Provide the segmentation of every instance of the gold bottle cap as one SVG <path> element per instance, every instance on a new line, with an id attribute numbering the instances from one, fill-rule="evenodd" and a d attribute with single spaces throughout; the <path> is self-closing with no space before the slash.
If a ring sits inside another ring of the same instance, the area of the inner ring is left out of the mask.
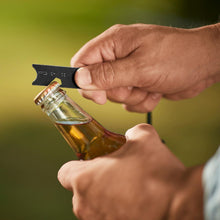
<path id="1" fill-rule="evenodd" d="M 60 86 L 61 85 L 57 82 L 56 81 L 52 81 L 49 85 L 34 98 L 34 101 L 36 105 L 40 105 L 50 94 L 57 90 Z"/>

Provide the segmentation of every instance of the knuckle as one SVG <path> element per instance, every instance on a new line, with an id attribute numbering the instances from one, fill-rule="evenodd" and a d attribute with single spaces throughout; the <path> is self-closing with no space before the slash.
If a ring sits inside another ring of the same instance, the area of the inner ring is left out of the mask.
<path id="1" fill-rule="evenodd" d="M 144 113 L 151 112 L 153 110 L 153 106 L 143 106 L 142 110 L 143 110 Z"/>
<path id="2" fill-rule="evenodd" d="M 80 93 L 84 98 L 91 99 L 92 98 L 88 91 L 84 90 L 80 91 Z"/>
<path id="3" fill-rule="evenodd" d="M 61 168 L 59 170 L 57 174 L 57 177 L 59 181 L 63 180 L 64 181 L 68 175 L 67 175 L 69 170 L 69 166 L 71 163 L 72 162 L 68 162 L 64 164 L 63 164 Z"/>
<path id="4" fill-rule="evenodd" d="M 118 93 L 115 100 L 118 102 L 123 103 L 125 103 L 127 98 L 127 94 L 123 93 Z"/>
<path id="5" fill-rule="evenodd" d="M 93 213 L 91 209 L 90 203 L 84 198 L 86 197 L 80 197 L 82 196 L 75 195 L 74 197 L 73 195 L 72 202 L 73 206 L 72 209 L 75 214 L 76 217 L 81 220 L 95 219 L 97 218 L 92 218 L 94 214 Z"/>
<path id="6" fill-rule="evenodd" d="M 138 109 L 140 113 L 147 113 L 151 111 L 149 107 L 148 106 L 144 106 L 141 105 L 137 106 L 137 108 Z"/>
<path id="7" fill-rule="evenodd" d="M 128 96 L 129 98 L 130 92 L 126 89 L 128 88 L 122 87 L 118 88 L 117 88 L 110 90 L 108 90 L 108 97 L 110 100 L 118 102 L 127 104 Z"/>
<path id="8" fill-rule="evenodd" d="M 107 30 L 107 34 L 115 39 L 116 39 L 120 36 L 123 37 L 123 35 L 124 31 L 127 26 L 127 25 L 120 24 L 116 24 L 112 26 Z"/>
<path id="9" fill-rule="evenodd" d="M 155 130 L 152 125 L 144 123 L 140 124 L 139 124 L 134 127 L 135 131 L 136 129 L 137 131 L 141 137 L 144 137 L 149 139 L 150 138 L 154 136 L 155 132 Z"/>
<path id="10" fill-rule="evenodd" d="M 148 113 L 146 112 L 151 112 L 156 106 L 160 100 L 157 100 L 155 101 L 151 99 L 149 99 L 149 95 L 144 101 L 143 100 L 141 104 L 140 102 L 140 106 L 143 112 Z"/>
<path id="11" fill-rule="evenodd" d="M 82 173 L 77 173 L 76 175 L 75 173 L 74 180 L 74 187 L 77 191 L 81 191 L 81 189 L 83 185 L 83 177 Z"/>
<path id="12" fill-rule="evenodd" d="M 70 61 L 70 65 L 73 67 L 78 67 L 82 66 L 81 62 L 80 61 L 79 53 L 76 54 L 72 57 Z"/>
<path id="13" fill-rule="evenodd" d="M 147 144 L 148 144 L 154 140 L 155 134 L 154 128 L 151 125 L 143 123 L 144 124 L 139 124 L 130 129 L 126 132 L 126 137 L 131 141 L 134 143 L 137 143 L 134 145 L 142 147 L 146 145 Z"/>
<path id="14" fill-rule="evenodd" d="M 131 112 L 146 113 L 152 111 L 148 109 L 148 106 L 147 108 L 143 106 L 137 105 L 124 105 L 124 107 L 123 105 L 124 109 L 130 112 Z"/>
<path id="15" fill-rule="evenodd" d="M 78 194 L 83 195 L 85 192 L 87 188 L 88 190 L 89 183 L 88 176 L 83 172 L 78 173 L 76 176 L 75 174 L 74 181 L 74 187 L 75 191 L 79 192 L 78 193 Z"/>
<path id="16" fill-rule="evenodd" d="M 75 213 L 76 217 L 82 220 L 84 219 L 84 215 L 85 211 L 81 203 L 79 202 L 78 202 L 74 204 L 73 207 L 73 212 Z"/>
<path id="17" fill-rule="evenodd" d="M 133 106 L 125 104 L 122 105 L 122 106 L 126 111 L 133 112 L 137 112 L 134 108 L 133 110 Z"/>
<path id="18" fill-rule="evenodd" d="M 120 24 L 116 24 L 114 25 L 109 28 L 110 30 L 115 32 L 116 31 L 120 30 L 121 28 L 125 26 L 125 25 Z"/>

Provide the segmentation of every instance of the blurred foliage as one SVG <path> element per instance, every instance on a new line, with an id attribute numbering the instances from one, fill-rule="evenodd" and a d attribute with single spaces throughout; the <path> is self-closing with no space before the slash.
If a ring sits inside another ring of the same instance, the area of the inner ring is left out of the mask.
<path id="1" fill-rule="evenodd" d="M 76 1 L 65 0 L 61 1 L 43 0 L 34 1 L 22 0 L 9 0 L 0 2 L 0 23 L 1 27 L 0 56 L 0 67 L 2 103 L 0 111 L 1 115 L 0 138 L 1 161 L 0 203 L 1 207 L 0 219 L 4 220 L 43 219 L 74 219 L 71 208 L 71 193 L 63 189 L 57 181 L 56 177 L 59 166 L 68 161 L 74 159 L 74 155 L 59 133 L 45 115 L 33 103 L 33 98 L 44 87 L 33 87 L 31 83 L 36 75 L 31 66 L 32 63 L 36 63 L 69 66 L 70 57 L 85 43 L 115 23 L 127 24 L 140 22 L 183 27 L 193 27 L 218 21 L 219 11 L 219 1 L 163 0 L 154 1 L 150 0 L 113 0 L 109 1 L 101 0 L 92 1 L 86 0 Z M 219 97 L 220 87 L 218 83 L 195 98 L 178 102 L 163 100 L 153 113 L 154 124 L 162 138 L 166 140 L 168 147 L 188 166 L 204 163 L 214 152 L 220 142 L 219 129 L 220 116 L 219 112 L 220 102 Z M 116 132 L 123 133 L 129 128 L 139 123 L 145 122 L 145 114 L 129 113 L 123 110 L 120 105 L 108 102 L 105 106 L 100 106 L 80 97 L 76 91 L 68 89 L 68 94 L 89 113 L 107 128 Z"/>
<path id="2" fill-rule="evenodd" d="M 180 7 L 181 14 L 182 16 L 192 18 L 197 20 L 205 24 L 215 23 L 215 22 L 219 21 L 220 11 L 220 1 L 218 0 L 209 0 L 211 1 L 203 0 L 193 0 L 195 1 L 188 0 L 184 0 L 182 6 L 183 7 Z"/>

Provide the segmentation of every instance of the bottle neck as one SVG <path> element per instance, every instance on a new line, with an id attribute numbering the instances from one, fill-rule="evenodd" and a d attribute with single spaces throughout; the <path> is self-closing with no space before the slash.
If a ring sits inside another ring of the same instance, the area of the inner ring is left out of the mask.
<path id="1" fill-rule="evenodd" d="M 89 115 L 80 107 L 72 100 L 67 96 L 65 91 L 61 89 L 57 89 L 59 90 L 55 91 L 49 95 L 41 105 L 42 110 L 56 123 L 71 124 L 69 123 L 76 124 L 86 123 L 92 120 L 92 117 Z"/>

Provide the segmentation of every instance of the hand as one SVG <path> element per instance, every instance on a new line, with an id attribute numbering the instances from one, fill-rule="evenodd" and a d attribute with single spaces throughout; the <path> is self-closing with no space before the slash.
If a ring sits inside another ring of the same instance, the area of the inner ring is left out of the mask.
<path id="1" fill-rule="evenodd" d="M 133 25 L 115 25 L 83 46 L 72 59 L 71 65 L 77 67 L 84 67 L 77 71 L 75 78 L 77 83 L 82 90 L 79 92 L 85 97 L 91 99 L 97 103 L 104 104 L 107 99 L 116 102 L 123 103 L 125 108 L 130 111 L 143 112 L 151 111 L 157 104 L 162 96 L 169 99 L 176 100 L 194 97 L 200 93 L 200 92 L 220 79 L 220 68 L 219 64 L 220 48 L 220 37 L 219 24 L 192 29 L 181 29 L 163 26 L 140 24 Z"/>
<path id="2" fill-rule="evenodd" d="M 192 183 L 191 178 L 188 178 L 187 171 L 183 164 L 171 153 L 161 141 L 156 131 L 149 125 L 145 124 L 141 124 L 127 131 L 126 135 L 127 139 L 127 143 L 117 151 L 107 156 L 88 161 L 72 161 L 65 164 L 58 172 L 58 178 L 62 185 L 73 192 L 73 210 L 78 218 L 82 220 L 142 220 L 148 219 L 155 220 L 161 220 L 169 217 L 169 220 L 189 220 L 202 219 L 202 210 L 201 175 L 200 171 L 194 182 L 195 174 Z M 188 207 L 193 208 L 191 213 L 187 213 Z"/>

